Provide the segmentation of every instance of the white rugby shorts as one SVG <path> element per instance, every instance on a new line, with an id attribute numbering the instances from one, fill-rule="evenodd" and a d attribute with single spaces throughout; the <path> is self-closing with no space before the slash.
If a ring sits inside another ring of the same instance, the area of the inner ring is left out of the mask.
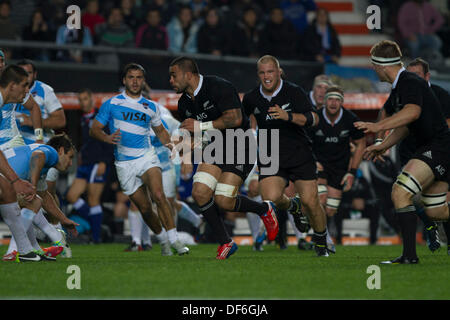
<path id="1" fill-rule="evenodd" d="M 143 184 L 141 177 L 146 171 L 154 167 L 161 167 L 158 157 L 156 153 L 153 148 L 141 157 L 136 159 L 125 161 L 115 161 L 115 165 L 119 182 L 122 190 L 127 196 L 131 195 L 136 192 L 139 187 Z"/>

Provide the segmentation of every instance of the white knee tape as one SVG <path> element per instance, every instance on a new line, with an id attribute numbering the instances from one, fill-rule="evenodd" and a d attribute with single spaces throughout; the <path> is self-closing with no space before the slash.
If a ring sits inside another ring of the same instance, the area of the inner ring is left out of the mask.
<path id="1" fill-rule="evenodd" d="M 215 190 L 217 183 L 217 179 L 213 176 L 210 174 L 206 172 L 197 172 L 193 177 L 193 183 L 197 183 L 196 182 L 204 184 L 208 186 L 211 190 Z"/>
<path id="2" fill-rule="evenodd" d="M 429 209 L 446 205 L 446 200 L 447 194 L 445 193 L 441 193 L 439 194 L 422 194 L 422 197 L 421 197 L 423 204 L 426 209 Z"/>
<path id="3" fill-rule="evenodd" d="M 407 172 L 403 171 L 397 178 L 398 179 L 394 182 L 408 192 L 415 195 L 416 194 L 421 192 L 422 188 L 420 184 L 417 180 L 416 178 Z"/>
<path id="4" fill-rule="evenodd" d="M 215 194 L 216 196 L 219 195 L 232 198 L 236 197 L 238 189 L 238 187 L 236 186 L 222 183 L 218 183 L 215 190 Z"/>
<path id="5" fill-rule="evenodd" d="M 326 185 L 322 184 L 319 184 L 318 187 L 318 193 L 319 195 L 324 194 L 328 193 L 327 192 L 327 188 Z"/>
<path id="6" fill-rule="evenodd" d="M 326 201 L 326 206 L 331 209 L 335 209 L 337 210 L 340 204 L 341 200 L 340 198 L 332 198 L 328 197 Z"/>

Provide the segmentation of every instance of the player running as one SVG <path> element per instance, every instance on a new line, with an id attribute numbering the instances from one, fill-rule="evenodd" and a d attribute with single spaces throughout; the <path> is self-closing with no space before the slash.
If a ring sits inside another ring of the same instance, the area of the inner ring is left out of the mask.
<path id="1" fill-rule="evenodd" d="M 161 244 L 162 255 L 172 255 L 171 247 L 180 255 L 187 254 L 190 250 L 179 241 L 169 202 L 163 192 L 161 166 L 155 151 L 150 142 L 150 126 L 160 141 L 165 144 L 170 144 L 170 136 L 161 121 L 159 109 L 154 102 L 142 97 L 142 91 L 145 80 L 145 71 L 143 67 L 131 62 L 124 67 L 122 79 L 125 88 L 124 92 L 106 101 L 101 107 L 91 127 L 90 135 L 98 140 L 114 145 L 115 165 L 122 190 L 136 204 L 146 223 L 153 231 Z M 152 209 L 150 198 L 157 204 L 159 216 Z M 107 126 L 112 134 L 106 134 L 103 130 Z M 165 229 L 162 229 L 161 221 Z"/>
<path id="2" fill-rule="evenodd" d="M 406 70 L 414 73 L 427 81 L 430 87 L 440 102 L 447 124 L 450 128 L 450 94 L 443 88 L 435 84 L 430 84 L 430 79 L 429 64 L 424 60 L 420 58 L 416 58 L 409 63 Z M 417 211 L 423 223 L 428 236 L 427 241 L 428 246 L 432 251 L 437 250 L 440 246 L 438 235 L 438 226 L 424 214 L 423 209 Z M 400 156 L 403 164 L 404 159 L 409 157 L 414 153 L 415 147 L 410 135 L 401 142 L 400 149 Z M 450 221 L 444 221 L 443 226 L 447 239 L 447 252 L 450 256 Z M 450 192 L 447 195 L 447 200 L 450 201 Z"/>
<path id="3" fill-rule="evenodd" d="M 281 75 L 281 69 L 278 61 L 274 56 L 267 55 L 260 58 L 257 63 L 257 73 L 260 85 L 244 95 L 243 106 L 247 115 L 254 114 L 258 125 L 258 136 L 261 140 L 261 131 L 265 130 L 270 133 L 266 136 L 271 136 L 272 131 L 279 134 L 279 141 L 275 141 L 279 146 L 279 167 L 277 173 L 267 176 L 263 171 L 266 165 L 260 161 L 259 165 L 260 173 L 260 190 L 263 199 L 273 201 L 277 207 L 294 215 L 297 228 L 302 232 L 308 231 L 309 225 L 300 219 L 303 215 L 300 210 L 300 202 L 298 197 L 289 199 L 284 193 L 289 181 L 293 181 L 314 231 L 313 239 L 317 256 L 328 256 L 326 245 L 327 232 L 326 227 L 326 215 L 320 204 L 317 189 L 317 170 L 309 139 L 305 129 L 317 125 L 318 117 L 314 108 L 309 101 L 306 93 L 303 89 L 288 81 L 282 80 Z M 270 147 L 273 143 L 269 142 L 267 148 L 271 154 Z"/>
<path id="4" fill-rule="evenodd" d="M 180 128 L 185 130 L 195 135 L 201 132 L 204 138 L 206 132 L 223 138 L 222 143 L 215 152 L 222 153 L 222 159 L 199 163 L 196 173 L 193 178 L 193 185 L 192 196 L 199 207 L 205 219 L 211 226 L 219 243 L 216 259 L 226 259 L 237 250 L 237 245 L 228 234 L 222 220 L 219 215 L 219 207 L 225 211 L 238 212 L 253 212 L 260 216 L 266 227 L 269 240 L 274 240 L 278 232 L 278 223 L 275 215 L 274 208 L 270 202 L 258 202 L 238 194 L 238 190 L 254 166 L 255 161 L 250 159 L 249 145 L 254 137 L 250 129 L 248 117 L 244 114 L 239 96 L 233 85 L 226 80 L 215 76 L 204 76 L 200 74 L 197 64 L 193 59 L 186 57 L 178 57 L 172 61 L 169 67 L 170 83 L 175 92 L 182 94 L 178 102 L 178 113 L 182 120 Z M 235 142 L 235 134 L 231 139 L 227 136 L 226 131 L 239 135 L 239 130 L 249 132 L 248 136 L 244 138 L 245 142 L 237 146 Z M 227 143 L 235 149 L 226 149 Z M 202 151 L 203 158 L 205 155 L 206 145 Z"/>
<path id="5" fill-rule="evenodd" d="M 319 123 L 317 126 L 311 128 L 308 133 L 313 143 L 313 151 L 317 159 L 317 164 L 319 169 L 318 176 L 318 189 L 320 201 L 326 212 L 329 219 L 335 215 L 337 211 L 342 197 L 342 193 L 350 190 L 353 184 L 357 170 L 361 162 L 366 145 L 364 132 L 354 127 L 354 123 L 361 120 L 353 113 L 343 107 L 344 99 L 344 93 L 342 89 L 337 86 L 331 86 L 326 90 L 325 99 L 325 107 L 318 111 Z M 328 247 L 331 252 L 336 251 L 331 239 L 332 238 L 328 238 Z M 350 149 L 350 141 L 352 141 L 356 147 L 353 155 Z"/>
<path id="6" fill-rule="evenodd" d="M 367 133 L 375 133 L 393 129 L 381 144 L 369 146 L 366 150 L 367 159 L 377 158 L 383 154 L 386 150 L 396 144 L 409 134 L 414 137 L 417 149 L 415 153 L 403 168 L 392 188 L 392 198 L 399 220 L 403 241 L 403 252 L 401 256 L 392 260 L 381 262 L 385 264 L 415 264 L 419 262 L 416 251 L 416 210 L 413 204 L 414 195 L 420 195 L 425 207 L 425 212 L 431 219 L 448 221 L 449 217 L 449 207 L 445 197 L 449 186 L 450 142 L 450 130 L 447 125 L 439 102 L 426 81 L 416 75 L 405 70 L 401 62 L 401 50 L 394 41 L 384 40 L 371 47 L 371 60 L 380 81 L 391 83 L 392 89 L 389 97 L 384 106 L 387 117 L 377 123 L 359 122 L 355 123 L 356 127 Z"/>

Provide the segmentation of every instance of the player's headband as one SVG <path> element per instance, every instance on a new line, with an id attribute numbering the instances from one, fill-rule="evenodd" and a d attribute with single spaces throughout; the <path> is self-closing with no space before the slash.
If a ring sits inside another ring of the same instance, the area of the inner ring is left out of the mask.
<path id="1" fill-rule="evenodd" d="M 330 92 L 328 92 L 325 96 L 325 101 L 329 98 L 336 98 L 342 100 L 340 101 L 344 101 L 344 96 L 338 92 L 334 91 Z"/>
<path id="2" fill-rule="evenodd" d="M 318 85 L 325 84 L 325 85 L 330 86 L 330 81 L 324 79 L 320 79 L 315 81 L 313 87 L 314 85 L 314 87 Z"/>
<path id="3" fill-rule="evenodd" d="M 393 65 L 398 64 L 401 62 L 401 56 L 388 58 L 383 57 L 379 57 L 371 55 L 371 62 L 374 64 L 385 66 Z"/>

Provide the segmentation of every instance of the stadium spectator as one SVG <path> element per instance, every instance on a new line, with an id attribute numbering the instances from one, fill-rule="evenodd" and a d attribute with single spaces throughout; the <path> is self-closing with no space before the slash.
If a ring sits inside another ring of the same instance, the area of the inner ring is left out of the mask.
<path id="1" fill-rule="evenodd" d="M 167 26 L 167 28 L 169 39 L 169 50 L 176 53 L 184 52 L 189 53 L 197 53 L 197 35 L 199 27 L 198 23 L 193 19 L 193 15 L 192 10 L 189 6 L 180 6 L 177 16 L 173 17 Z"/>
<path id="2" fill-rule="evenodd" d="M 171 1 L 163 0 L 153 0 L 150 4 L 150 6 L 155 6 L 159 10 L 161 17 L 161 24 L 165 26 L 169 23 L 173 16 L 173 13 L 177 11 L 176 10 L 175 4 Z"/>
<path id="3" fill-rule="evenodd" d="M 258 16 L 255 7 L 247 7 L 244 11 L 242 17 L 236 24 L 233 29 L 232 34 L 232 40 L 230 44 L 230 54 L 232 55 L 252 57 L 259 57 L 259 50 L 258 48 L 260 35 L 262 28 L 258 21 Z"/>
<path id="4" fill-rule="evenodd" d="M 294 27 L 291 22 L 284 18 L 283 11 L 278 6 L 270 10 L 270 19 L 265 26 L 261 33 L 260 42 L 260 53 L 264 55 L 269 54 L 277 57 L 281 59 L 292 59 L 296 57 L 296 45 L 298 38 Z"/>
<path id="5" fill-rule="evenodd" d="M 52 41 L 52 35 L 40 9 L 33 12 L 31 19 L 30 24 L 24 28 L 22 35 L 22 40 L 33 41 Z M 23 54 L 27 57 L 31 59 L 48 61 L 49 59 L 48 53 L 42 49 L 24 49 Z"/>
<path id="6" fill-rule="evenodd" d="M 341 52 L 341 45 L 336 31 L 332 25 L 329 18 L 329 14 L 327 10 L 322 8 L 319 8 L 316 13 L 316 17 L 308 27 L 304 33 L 301 49 L 301 54 L 305 60 L 311 61 L 315 61 L 323 63 L 338 63 Z"/>
<path id="7" fill-rule="evenodd" d="M 93 45 L 93 41 L 90 32 L 88 28 L 84 27 L 80 29 L 68 29 L 66 24 L 62 24 L 58 29 L 56 37 L 56 44 L 60 45 L 69 44 L 78 44 L 86 47 L 90 47 Z M 79 63 L 86 62 L 88 59 L 88 55 L 81 50 L 77 49 L 72 50 L 61 50 L 57 52 L 57 59 L 63 61 L 69 61 Z"/>
<path id="8" fill-rule="evenodd" d="M 265 13 L 259 3 L 258 4 L 251 0 L 235 0 L 230 7 L 232 18 L 237 22 L 241 19 L 242 19 L 246 12 L 250 7 L 254 9 L 255 12 L 257 17 L 259 17 L 263 18 Z"/>
<path id="9" fill-rule="evenodd" d="M 135 0 L 121 0 L 120 4 L 121 12 L 122 10 L 123 19 L 124 23 L 130 27 L 133 31 L 135 33 L 140 23 L 140 10 L 137 10 L 135 3 Z"/>
<path id="10" fill-rule="evenodd" d="M 221 22 L 217 8 L 213 7 L 209 7 L 205 12 L 205 20 L 203 25 L 199 28 L 197 41 L 198 51 L 200 53 L 205 53 L 220 56 L 228 52 L 228 36 L 227 31 L 224 26 Z"/>
<path id="11" fill-rule="evenodd" d="M 168 37 L 166 28 L 161 24 L 161 16 L 159 11 L 157 7 L 153 7 L 148 10 L 146 18 L 146 23 L 140 26 L 137 32 L 135 41 L 136 47 L 151 49 L 167 50 L 168 46 Z"/>
<path id="12" fill-rule="evenodd" d="M 88 0 L 86 6 L 85 11 L 82 15 L 81 20 L 83 26 L 87 27 L 90 31 L 92 36 L 95 37 L 95 29 L 98 24 L 101 24 L 105 22 L 105 21 L 104 17 L 100 14 L 99 13 L 99 5 L 98 0 Z"/>
<path id="13" fill-rule="evenodd" d="M 317 7 L 314 0 L 282 0 L 281 3 L 281 8 L 287 20 L 289 20 L 294 26 L 298 34 L 302 34 L 308 26 L 307 17 L 307 12 L 316 10 Z"/>
<path id="14" fill-rule="evenodd" d="M 106 23 L 103 23 L 96 26 L 97 43 L 100 45 L 118 47 L 130 47 L 134 45 L 133 41 L 134 37 L 132 29 L 123 22 L 123 16 L 120 8 L 113 8 L 110 12 Z"/>
<path id="15" fill-rule="evenodd" d="M 124 23 L 121 9 L 115 7 L 110 10 L 106 23 L 97 25 L 96 30 L 96 40 L 98 45 L 113 47 L 134 47 L 134 35 L 132 29 Z M 119 59 L 116 53 L 104 53 L 97 55 L 96 60 L 98 64 L 107 65 L 112 65 L 119 66 Z"/>
<path id="16" fill-rule="evenodd" d="M 189 2 L 188 0 L 190 7 L 191 7 L 194 19 L 201 19 L 207 9 L 208 6 L 210 1 L 208 0 L 190 0 Z"/>
<path id="17" fill-rule="evenodd" d="M 17 40 L 20 36 L 18 26 L 14 24 L 11 20 L 11 5 L 9 1 L 4 1 L 0 3 L 0 39 L 2 39 Z"/>
<path id="18" fill-rule="evenodd" d="M 428 50 L 434 53 L 439 52 L 442 45 L 442 41 L 435 33 L 440 29 L 444 22 L 444 19 L 437 9 L 430 3 L 426 2 L 423 0 L 413 0 L 405 3 L 401 6 L 398 15 L 398 26 L 404 45 L 409 49 L 409 56 L 413 59 L 419 56 L 424 56 L 424 52 Z"/>

